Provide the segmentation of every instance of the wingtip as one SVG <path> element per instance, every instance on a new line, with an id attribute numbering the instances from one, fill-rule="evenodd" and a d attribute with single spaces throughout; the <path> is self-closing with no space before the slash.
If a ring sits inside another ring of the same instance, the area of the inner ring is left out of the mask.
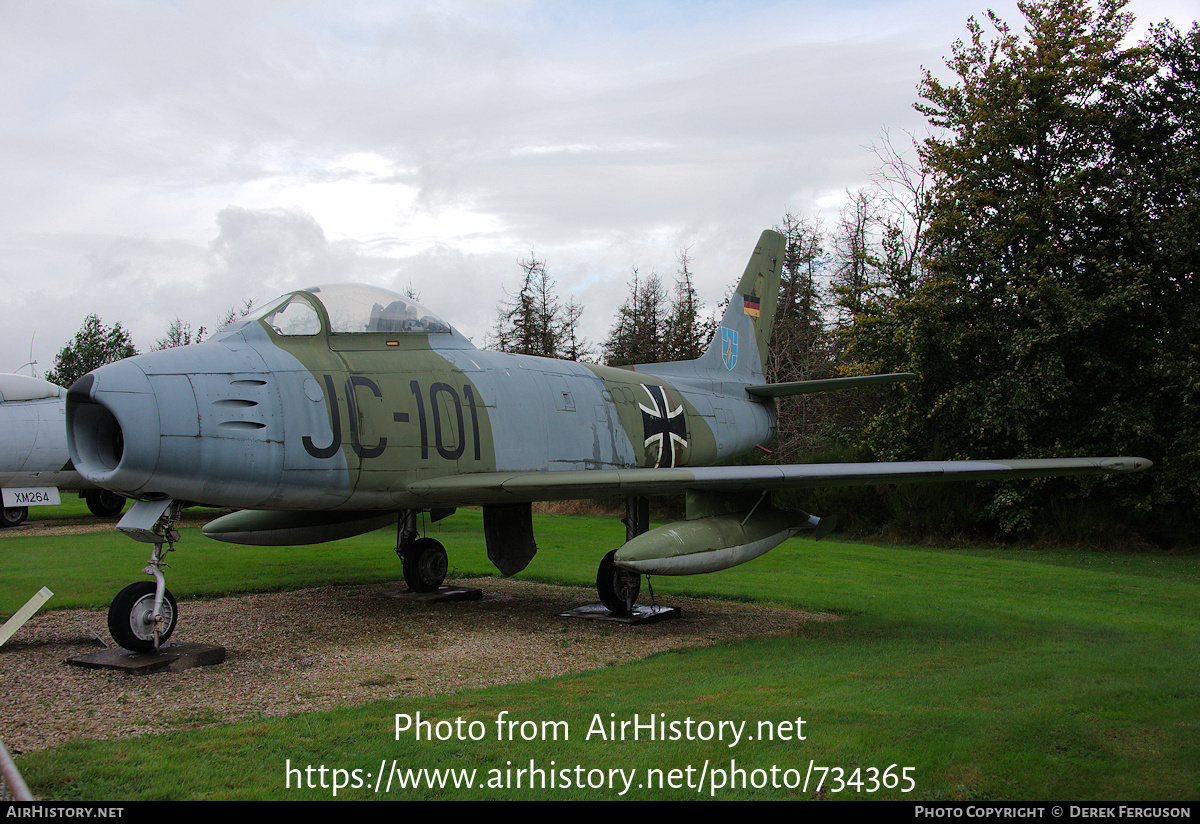
<path id="1" fill-rule="evenodd" d="M 1116 473 L 1130 473 L 1143 471 L 1152 467 L 1154 463 L 1147 459 L 1138 457 L 1120 457 L 1116 458 L 1108 458 L 1101 461 L 1100 465 L 1103 470 Z"/>

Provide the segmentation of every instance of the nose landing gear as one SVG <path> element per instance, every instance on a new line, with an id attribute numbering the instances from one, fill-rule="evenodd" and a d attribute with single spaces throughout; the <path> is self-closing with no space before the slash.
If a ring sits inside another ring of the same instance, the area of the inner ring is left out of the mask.
<path id="1" fill-rule="evenodd" d="M 173 550 L 180 536 L 174 525 L 179 519 L 183 507 L 181 503 L 169 499 L 155 502 L 138 501 L 118 524 L 118 529 L 136 540 L 154 544 L 149 563 L 142 571 L 154 577 L 154 582 L 140 581 L 125 587 L 112 601 L 108 615 L 109 630 L 114 640 L 125 649 L 141 653 L 155 651 L 171 636 L 179 613 L 176 600 L 166 587 L 163 569 L 168 565 L 165 561 L 166 553 Z"/>
<path id="2" fill-rule="evenodd" d="M 108 616 L 109 630 L 114 640 L 123 648 L 137 652 L 150 652 L 169 638 L 175 626 L 177 613 L 177 602 L 169 590 L 163 589 L 163 599 L 157 610 L 155 605 L 157 585 L 150 581 L 140 581 L 129 585 L 119 592 L 112 602 Z"/>

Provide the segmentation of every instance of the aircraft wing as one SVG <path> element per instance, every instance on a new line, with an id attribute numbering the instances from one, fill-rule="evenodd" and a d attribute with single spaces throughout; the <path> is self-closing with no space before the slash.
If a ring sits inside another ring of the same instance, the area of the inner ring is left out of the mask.
<path id="1" fill-rule="evenodd" d="M 997 461 L 938 461 L 732 466 L 645 469 L 476 473 L 423 480 L 409 484 L 406 491 L 423 505 L 475 505 L 600 497 L 612 495 L 648 495 L 677 493 L 689 490 L 740 492 L 790 488 L 999 479 L 1092 474 L 1123 474 L 1141 471 L 1152 466 L 1149 460 L 1133 457 L 1028 459 Z"/>

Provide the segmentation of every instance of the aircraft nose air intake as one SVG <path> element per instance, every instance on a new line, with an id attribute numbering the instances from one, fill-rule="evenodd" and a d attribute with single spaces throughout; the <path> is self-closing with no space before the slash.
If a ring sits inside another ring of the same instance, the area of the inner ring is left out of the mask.
<path id="1" fill-rule="evenodd" d="M 75 468 L 83 477 L 99 486 L 132 495 L 143 487 L 156 467 L 158 455 L 158 407 L 145 373 L 131 362 L 117 362 L 100 368 L 82 377 L 68 389 L 66 405 L 66 419 L 68 450 Z"/>

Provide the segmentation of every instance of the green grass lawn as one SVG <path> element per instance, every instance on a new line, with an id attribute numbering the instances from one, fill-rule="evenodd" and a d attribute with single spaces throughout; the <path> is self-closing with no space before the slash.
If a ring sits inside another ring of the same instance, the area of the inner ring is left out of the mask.
<path id="1" fill-rule="evenodd" d="M 69 490 L 60 490 L 60 496 L 61 504 L 57 506 L 36 506 L 28 508 L 27 521 L 35 521 L 61 519 L 82 516 L 92 516 L 85 500 L 78 496 L 78 492 Z M 113 517 L 114 525 L 117 519 Z"/>
<path id="2" fill-rule="evenodd" d="M 111 800 L 151 798 L 329 799 L 333 787 L 288 789 L 285 767 L 325 766 L 328 786 L 339 772 L 339 798 L 615 798 L 632 775 L 626 798 L 901 798 L 917 800 L 1196 800 L 1200 760 L 1200 617 L 1200 559 L 1194 555 L 1001 549 L 933 549 L 795 539 L 746 566 L 711 575 L 653 580 L 660 601 L 682 594 L 741 599 L 837 613 L 842 621 L 807 625 L 794 635 L 660 654 L 640 662 L 568 677 L 417 700 L 405 697 L 334 711 L 112 742 L 77 742 L 17 759 L 34 792 L 45 798 Z M 211 542 L 188 528 L 167 577 L 187 622 L 187 600 L 234 592 L 396 579 L 398 572 L 390 530 L 319 547 L 247 549 Z M 60 538 L 0 537 L 0 613 L 8 614 L 44 584 L 57 593 L 48 606 L 104 605 L 119 588 L 138 578 L 149 548 L 115 535 L 95 534 Z M 624 528 L 613 519 L 539 515 L 535 521 L 540 554 L 520 577 L 591 586 L 600 554 L 619 543 Z M 741 724 L 752 740 L 608 741 L 587 733 L 597 721 L 629 720 Z M 430 529 L 448 547 L 454 575 L 489 574 L 479 511 L 464 511 Z M 476 788 L 372 789 L 381 767 L 475 770 Z M 420 711 L 424 719 L 476 721 L 481 740 L 418 741 L 394 734 L 394 715 Z M 497 740 L 496 717 L 507 710 L 509 720 L 563 723 L 570 740 Z M 556 788 L 511 788 L 531 761 Z M 908 767 L 913 790 L 881 786 Z M 565 781 L 600 782 L 603 788 L 563 789 Z M 803 717 L 803 741 L 793 723 Z"/>

